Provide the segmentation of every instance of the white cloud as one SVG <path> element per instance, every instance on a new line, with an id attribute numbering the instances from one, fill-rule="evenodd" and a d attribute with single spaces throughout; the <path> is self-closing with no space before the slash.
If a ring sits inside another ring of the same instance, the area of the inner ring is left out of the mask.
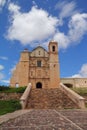
<path id="1" fill-rule="evenodd" d="M 33 0 L 32 3 L 33 5 L 37 7 L 36 2 Z"/>
<path id="2" fill-rule="evenodd" d="M 83 13 L 83 14 L 78 13 L 78 14 L 73 15 L 69 23 L 69 30 L 68 34 L 71 41 L 73 42 L 77 42 L 78 41 L 79 42 L 87 32 L 87 13 Z"/>
<path id="3" fill-rule="evenodd" d="M 9 80 L 4 80 L 5 76 L 2 71 L 1 73 L 0 71 L 0 82 L 5 83 L 9 83 Z M 4 66 L 2 65 L 0 65 L 0 70 L 1 72 L 4 68 Z"/>
<path id="4" fill-rule="evenodd" d="M 4 74 L 0 72 L 0 79 L 1 81 L 4 77 Z"/>
<path id="5" fill-rule="evenodd" d="M 0 56 L 0 59 L 4 60 L 8 60 L 8 57 Z"/>
<path id="6" fill-rule="evenodd" d="M 10 73 L 13 73 L 16 68 L 16 65 L 15 65 L 10 69 Z"/>
<path id="7" fill-rule="evenodd" d="M 67 32 L 67 34 L 64 34 L 64 32 L 57 31 L 59 32 L 56 34 L 55 33 L 54 39 L 58 41 L 60 43 L 59 46 L 61 49 L 65 49 L 69 46 L 72 45 L 79 44 L 85 34 L 87 34 L 87 13 L 79 13 L 79 12 L 76 8 L 76 2 L 73 1 L 69 2 L 65 1 L 61 1 L 57 3 L 55 7 L 55 9 L 59 9 L 60 13 L 59 14 L 61 26 L 63 26 L 64 22 L 63 18 L 65 18 L 69 17 L 69 19 L 67 23 L 68 27 Z"/>
<path id="8" fill-rule="evenodd" d="M 0 65 L 0 71 L 4 69 L 4 66 L 2 65 Z"/>
<path id="9" fill-rule="evenodd" d="M 60 50 L 61 48 L 65 49 L 69 46 L 70 42 L 70 41 L 67 35 L 66 35 L 63 33 L 59 32 L 55 34 L 53 39 L 56 41 L 58 41 L 59 45 Z"/>
<path id="10" fill-rule="evenodd" d="M 70 20 L 68 25 L 69 29 L 67 34 L 66 35 L 62 32 L 59 32 L 54 35 L 54 40 L 57 40 L 59 43 L 59 48 L 64 49 L 68 48 L 71 44 L 72 45 L 79 44 L 83 37 L 83 36 L 87 34 L 87 27 L 86 29 L 87 25 L 87 13 L 83 13 L 81 14 L 79 13 L 74 15 L 70 18 L 72 19 Z"/>
<path id="11" fill-rule="evenodd" d="M 31 42 L 41 41 L 47 39 L 49 37 L 53 36 L 56 30 L 56 26 L 58 25 L 58 19 L 55 17 L 50 16 L 45 10 L 41 9 L 39 9 L 35 6 L 34 5 L 30 11 L 26 13 L 22 13 L 19 11 L 20 7 L 16 5 L 12 4 L 10 4 L 9 7 L 9 11 L 13 13 L 11 21 L 11 25 L 8 30 L 8 33 L 7 38 L 11 40 L 18 40 L 23 44 L 25 45 L 30 43 Z M 16 9 L 16 13 L 15 11 Z"/>
<path id="12" fill-rule="evenodd" d="M 72 78 L 82 78 L 80 74 L 74 74 L 76 75 L 72 75 Z"/>
<path id="13" fill-rule="evenodd" d="M 82 77 L 87 77 L 87 64 L 83 64 L 81 68 L 80 72 L 79 72 Z"/>
<path id="14" fill-rule="evenodd" d="M 81 77 L 86 78 L 87 78 L 87 64 L 83 64 L 79 72 L 79 73 L 76 74 L 71 77 L 76 78 L 76 77 L 79 78 L 83 78 Z"/>
<path id="15" fill-rule="evenodd" d="M 10 82 L 10 80 L 2 80 L 3 83 L 9 84 Z"/>
<path id="16" fill-rule="evenodd" d="M 6 1 L 7 0 L 0 0 L 0 7 L 3 7 L 5 5 Z"/>
<path id="17" fill-rule="evenodd" d="M 16 13 L 18 13 L 20 9 L 20 7 L 19 6 L 12 3 L 10 3 L 8 7 L 9 11 L 10 11 L 15 14 Z"/>
<path id="18" fill-rule="evenodd" d="M 10 25 L 7 32 L 7 36 L 6 37 L 11 40 L 16 40 L 20 41 L 21 44 L 25 45 L 29 44 L 32 46 L 37 46 L 37 43 L 41 43 L 42 45 L 43 46 L 48 44 L 44 41 L 48 41 L 50 39 L 56 40 L 59 44 L 59 48 L 62 49 L 66 49 L 70 46 L 72 45 L 79 44 L 85 34 L 87 34 L 87 13 L 77 13 L 76 7 L 76 3 L 74 2 L 59 2 L 56 6 L 57 9 L 60 9 L 59 16 L 62 16 L 60 17 L 54 17 L 50 15 L 49 14 L 49 13 L 42 9 L 38 9 L 37 6 L 33 6 L 29 12 L 24 13 L 20 11 L 20 6 L 13 4 L 15 3 L 11 3 L 9 4 L 10 18 Z M 61 32 L 59 27 L 60 25 L 62 29 L 64 23 L 63 18 L 66 18 L 64 17 L 69 17 L 68 21 L 66 26 L 68 27 L 67 30 L 68 30 L 65 35 L 65 32 Z"/>
<path id="19" fill-rule="evenodd" d="M 60 10 L 59 17 L 62 18 L 68 17 L 71 16 L 77 12 L 76 9 L 76 3 L 73 1 L 69 2 L 65 1 L 60 1 L 62 2 L 58 2 L 55 7 L 55 9 L 59 9 Z"/>
<path id="20" fill-rule="evenodd" d="M 1 81 L 4 77 L 4 74 L 1 72 L 0 73 L 0 79 Z M 5 68 L 4 67 L 3 65 L 0 65 L 0 71 L 1 71 Z"/>

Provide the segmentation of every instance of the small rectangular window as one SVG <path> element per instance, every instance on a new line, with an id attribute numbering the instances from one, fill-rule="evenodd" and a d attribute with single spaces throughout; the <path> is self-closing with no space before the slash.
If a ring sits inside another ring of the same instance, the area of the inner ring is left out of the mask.
<path id="1" fill-rule="evenodd" d="M 37 61 L 37 67 L 41 67 L 41 61 Z"/>

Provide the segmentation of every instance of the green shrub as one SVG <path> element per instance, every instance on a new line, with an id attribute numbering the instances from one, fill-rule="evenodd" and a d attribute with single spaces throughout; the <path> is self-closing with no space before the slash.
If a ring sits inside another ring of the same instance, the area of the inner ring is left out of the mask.
<path id="1" fill-rule="evenodd" d="M 12 100 L 4 101 L 6 100 L 1 100 L 0 103 L 0 115 L 1 115 L 12 112 L 16 110 L 21 109 L 21 105 L 19 101 L 17 100 Z"/>
<path id="2" fill-rule="evenodd" d="M 0 85 L 0 92 L 13 93 L 23 93 L 25 91 L 26 87 L 13 88 L 7 87 L 1 87 Z"/>
<path id="3" fill-rule="evenodd" d="M 4 86 L 0 86 L 0 91 L 10 90 L 9 89 L 9 87 Z"/>

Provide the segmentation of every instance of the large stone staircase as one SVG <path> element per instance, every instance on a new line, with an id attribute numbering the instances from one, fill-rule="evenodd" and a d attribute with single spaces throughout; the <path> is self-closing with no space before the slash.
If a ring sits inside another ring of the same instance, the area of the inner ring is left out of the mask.
<path id="1" fill-rule="evenodd" d="M 62 109 L 67 108 L 65 109 L 70 108 L 78 108 L 77 106 L 73 101 L 69 99 L 67 95 L 65 95 L 59 88 L 56 88 L 52 89 L 32 89 L 30 93 L 28 102 L 27 107 L 27 108 L 32 109 Z"/>

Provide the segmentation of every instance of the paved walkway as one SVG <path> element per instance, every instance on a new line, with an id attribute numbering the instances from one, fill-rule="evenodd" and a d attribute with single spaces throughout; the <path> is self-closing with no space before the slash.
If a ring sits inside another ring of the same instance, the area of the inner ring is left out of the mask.
<path id="1" fill-rule="evenodd" d="M 3 123 L 0 127 L 0 130 L 87 130 L 87 112 L 86 110 L 82 111 L 84 110 L 67 110 L 59 111 L 51 109 L 45 110 L 47 109 L 38 110 L 34 109 L 36 110 L 29 110 L 25 112 L 25 114 L 21 113 L 24 115 L 19 114 L 19 116 L 15 117 L 14 118 L 16 119 L 12 119 L 8 121 Z"/>
<path id="2" fill-rule="evenodd" d="M 29 112 L 31 110 L 27 109 L 29 110 L 19 110 L 12 113 L 8 113 L 4 115 L 0 116 L 0 124 L 1 124 L 7 121 L 12 119 L 17 118 L 17 117 Z"/>

